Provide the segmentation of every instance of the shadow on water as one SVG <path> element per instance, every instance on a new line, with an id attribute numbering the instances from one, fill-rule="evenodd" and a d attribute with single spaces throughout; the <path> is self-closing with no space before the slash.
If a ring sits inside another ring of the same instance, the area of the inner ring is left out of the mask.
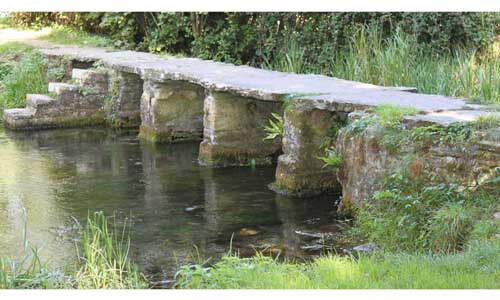
<path id="1" fill-rule="evenodd" d="M 275 166 L 251 168 L 208 168 L 197 165 L 198 143 L 187 143 L 168 145 L 155 145 L 139 142 L 136 131 L 111 131 L 104 129 L 55 130 L 39 132 L 12 132 L 0 130 L 0 256 L 15 257 L 22 246 L 22 210 L 27 210 L 29 241 L 42 247 L 42 254 L 59 266 L 73 257 L 76 237 L 72 229 L 72 217 L 83 223 L 89 212 L 101 210 L 119 220 L 129 220 L 131 224 L 131 236 L 134 259 L 144 272 L 157 274 L 160 278 L 171 277 L 177 265 L 191 262 L 197 257 L 212 258 L 212 262 L 227 252 L 232 238 L 232 248 L 243 256 L 251 256 L 258 250 L 271 255 L 302 259 L 328 249 L 341 250 L 343 245 L 335 241 L 342 227 L 335 212 L 335 203 L 338 197 L 330 195 L 305 199 L 296 199 L 277 195 L 266 187 L 274 179 Z"/>

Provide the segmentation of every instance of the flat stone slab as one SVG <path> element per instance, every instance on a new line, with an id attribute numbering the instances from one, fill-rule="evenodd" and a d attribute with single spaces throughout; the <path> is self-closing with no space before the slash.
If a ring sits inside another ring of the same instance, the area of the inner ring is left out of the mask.
<path id="1" fill-rule="evenodd" d="M 26 106 L 29 108 L 36 108 L 40 106 L 47 105 L 53 102 L 55 100 L 50 97 L 51 96 L 40 94 L 27 94 L 26 97 Z"/>
<path id="2" fill-rule="evenodd" d="M 300 99 L 305 100 L 320 109 L 351 111 L 355 109 L 361 109 L 383 104 L 391 104 L 416 108 L 427 112 L 462 109 L 466 103 L 465 99 L 460 99 L 435 95 L 429 95 L 413 93 L 415 89 L 409 88 L 385 87 L 320 75 L 286 73 L 255 68 L 247 66 L 237 66 L 230 64 L 192 58 L 167 58 L 148 53 L 129 51 L 107 51 L 105 49 L 95 48 L 65 47 L 52 49 L 42 49 L 43 53 L 54 56 L 67 56 L 74 60 L 87 61 L 101 61 L 105 66 L 127 72 L 138 74 L 143 78 L 149 78 L 157 81 L 176 80 L 184 80 L 215 91 L 226 91 L 239 96 L 254 98 L 267 101 L 281 101 L 290 94 L 305 94 Z"/>
<path id="3" fill-rule="evenodd" d="M 58 82 L 50 82 L 48 85 L 48 92 L 51 93 L 59 93 L 64 90 L 77 90 L 78 87 L 75 85 L 66 83 Z"/>
<path id="4" fill-rule="evenodd" d="M 447 111 L 431 113 L 423 115 L 419 115 L 411 116 L 404 117 L 404 123 L 412 127 L 425 126 L 429 125 L 436 124 L 446 127 L 453 123 L 460 122 L 469 122 L 477 120 L 480 116 L 496 116 L 500 118 L 500 112 L 492 112 L 476 110 L 458 110 L 456 111 Z"/>

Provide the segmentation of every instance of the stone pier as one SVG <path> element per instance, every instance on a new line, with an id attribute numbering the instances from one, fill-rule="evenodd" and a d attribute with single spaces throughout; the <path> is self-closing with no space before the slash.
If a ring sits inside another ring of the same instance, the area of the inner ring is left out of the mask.
<path id="1" fill-rule="evenodd" d="M 140 127 L 140 137 L 151 142 L 169 142 L 193 140 L 201 140 L 203 133 L 203 109 L 204 89 L 201 87 L 188 82 L 181 81 L 167 80 L 163 82 L 158 82 L 146 79 L 140 105 L 142 123 Z"/>
<path id="2" fill-rule="evenodd" d="M 218 166 L 242 166 L 271 164 L 273 157 L 281 150 L 281 143 L 280 139 L 270 140 L 263 140 L 266 136 L 264 128 L 273 113 L 281 113 L 281 103 L 265 101 L 237 96 L 227 92 L 208 91 L 205 98 L 204 105 L 204 123 L 203 140 L 200 145 L 199 160 L 203 165 Z"/>
<path id="3" fill-rule="evenodd" d="M 110 75 L 110 83 L 109 94 L 105 104 L 107 123 L 112 127 L 122 128 L 125 127 L 139 127 L 141 123 L 140 107 L 142 92 L 143 94 L 143 81 L 139 75 L 132 73 L 115 70 L 111 70 Z"/>
<path id="4" fill-rule="evenodd" d="M 336 134 L 337 127 L 342 126 L 347 117 L 347 113 L 317 109 L 305 103 L 298 102 L 293 104 L 285 110 L 284 119 L 283 154 L 279 158 L 276 173 L 276 181 L 271 186 L 272 189 L 279 193 L 296 195 L 301 196 L 308 196 L 325 192 L 333 192 L 341 189 L 336 179 L 336 170 L 329 167 L 324 167 L 324 162 L 318 158 L 323 157 L 327 148 L 334 147 L 334 141 Z"/>

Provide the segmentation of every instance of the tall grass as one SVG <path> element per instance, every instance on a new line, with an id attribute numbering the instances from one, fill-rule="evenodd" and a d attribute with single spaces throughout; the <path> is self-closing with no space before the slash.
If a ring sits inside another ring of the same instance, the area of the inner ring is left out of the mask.
<path id="1" fill-rule="evenodd" d="M 370 83 L 386 86 L 407 86 L 416 87 L 419 92 L 445 95 L 457 97 L 466 97 L 476 102 L 487 103 L 500 103 L 500 47 L 500 38 L 482 50 L 458 48 L 452 51 L 443 53 L 431 53 L 423 49 L 417 42 L 416 37 L 398 30 L 389 38 L 383 39 L 381 32 L 377 26 L 362 26 L 354 32 L 343 50 L 332 54 L 329 71 L 325 71 L 322 66 L 307 65 L 303 54 L 307 46 L 291 43 L 281 50 L 277 51 L 277 55 L 262 67 L 283 71 L 301 73 L 320 73 L 345 79 Z"/>
<path id="2" fill-rule="evenodd" d="M 80 258 L 81 268 L 75 273 L 75 283 L 77 288 L 92 289 L 104 289 L 143 288 L 147 287 L 144 277 L 140 274 L 136 266 L 131 263 L 130 258 L 130 240 L 127 234 L 125 225 L 122 231 L 110 230 L 108 224 L 106 217 L 103 213 L 95 213 L 92 218 L 88 218 L 86 228 L 82 236 L 82 254 Z"/>
<path id="3" fill-rule="evenodd" d="M 0 258 L 0 289 L 25 288 L 66 288 L 89 289 L 123 289 L 146 288 L 148 284 L 144 276 L 138 271 L 137 266 L 132 263 L 129 256 L 130 248 L 130 242 L 126 225 L 121 231 L 109 229 L 108 220 L 103 213 L 99 212 L 88 217 L 87 224 L 83 231 L 77 254 L 78 260 L 73 266 L 69 265 L 63 270 L 51 268 L 40 260 L 38 249 L 29 245 L 24 234 L 25 240 L 24 257 L 19 261 L 4 258 Z"/>
<path id="4" fill-rule="evenodd" d="M 48 84 L 47 79 L 47 64 L 42 54 L 36 51 L 34 51 L 24 56 L 20 63 L 16 64 L 13 69 L 8 72 L 0 83 L 0 109 L 8 108 L 21 107 L 25 106 L 26 100 L 26 94 L 31 93 L 47 93 Z"/>

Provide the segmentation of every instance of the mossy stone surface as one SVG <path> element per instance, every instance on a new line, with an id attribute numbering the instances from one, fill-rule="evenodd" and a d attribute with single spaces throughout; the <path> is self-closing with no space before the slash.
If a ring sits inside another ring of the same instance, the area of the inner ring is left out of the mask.
<path id="1" fill-rule="evenodd" d="M 332 129 L 336 123 L 342 124 L 344 115 L 324 110 L 320 110 L 303 106 L 299 103 L 293 103 L 285 110 L 284 119 L 283 155 L 279 156 L 276 172 L 276 182 L 270 187 L 278 193 L 304 196 L 318 194 L 331 191 L 338 191 L 340 186 L 336 178 L 336 168 L 329 167 L 325 167 L 323 162 L 318 158 L 325 155 L 325 148 L 330 146 L 331 141 L 328 138 L 333 134 Z"/>
<path id="2" fill-rule="evenodd" d="M 123 128 L 138 127 L 141 123 L 140 107 L 143 90 L 143 81 L 139 75 L 116 70 L 112 70 L 110 74 L 109 89 L 108 95 L 105 102 L 106 117 L 108 125 L 117 128 Z"/>
<path id="3" fill-rule="evenodd" d="M 179 81 L 156 82 L 150 81 L 146 81 L 143 94 L 141 100 L 141 115 L 142 123 L 140 131 L 140 137 L 151 142 L 169 142 L 193 140 L 201 140 L 203 129 L 203 109 L 204 89 L 199 86 L 185 82 Z"/>
<path id="4" fill-rule="evenodd" d="M 242 166 L 271 164 L 276 155 L 281 149 L 281 139 L 265 140 L 266 135 L 264 128 L 273 113 L 282 114 L 281 104 L 233 95 L 227 92 L 212 92 L 207 93 L 204 104 L 204 138 L 200 146 L 199 157 L 200 164 L 212 166 Z"/>

